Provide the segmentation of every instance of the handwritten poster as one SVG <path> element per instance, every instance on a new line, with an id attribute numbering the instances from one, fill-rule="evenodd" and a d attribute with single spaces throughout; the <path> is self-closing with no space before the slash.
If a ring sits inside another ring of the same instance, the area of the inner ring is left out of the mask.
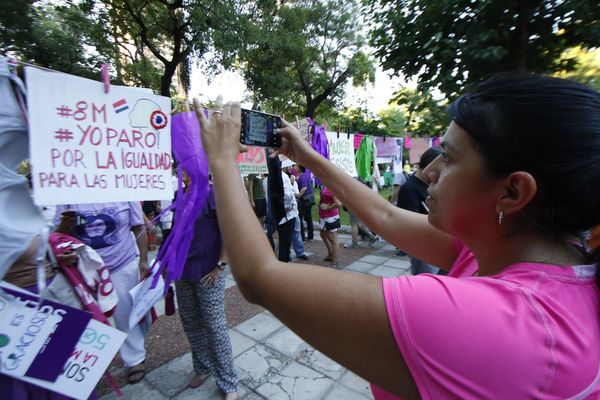
<path id="1" fill-rule="evenodd" d="M 30 121 L 30 149 L 34 198 L 36 204 L 45 205 L 143 200 L 172 199 L 171 167 L 170 98 L 154 95 L 146 89 L 111 86 L 109 93 L 104 93 L 103 83 L 66 74 L 44 71 L 27 66 L 26 72 Z"/>
<path id="2" fill-rule="evenodd" d="M 349 138 L 347 134 L 340 134 L 339 136 L 334 132 L 326 132 L 329 146 L 330 161 L 351 176 L 355 177 L 359 175 L 356 170 L 354 148 L 354 136 L 352 133 Z"/>
<path id="3" fill-rule="evenodd" d="M 253 146 L 247 146 L 247 152 L 239 154 L 237 160 L 238 166 L 241 174 L 267 174 L 268 170 L 266 162 L 266 152 L 265 148 Z"/>
<path id="4" fill-rule="evenodd" d="M 312 138 L 310 134 L 310 125 L 307 118 L 301 118 L 296 120 L 294 124 L 304 138 L 311 144 Z"/>
<path id="5" fill-rule="evenodd" d="M 152 288 L 153 281 L 159 271 L 158 267 L 153 271 L 152 275 L 147 277 L 129 291 L 133 307 L 129 318 L 129 328 L 132 329 L 149 312 L 153 305 L 164 298 L 164 280 L 159 276 L 156 286 Z"/>

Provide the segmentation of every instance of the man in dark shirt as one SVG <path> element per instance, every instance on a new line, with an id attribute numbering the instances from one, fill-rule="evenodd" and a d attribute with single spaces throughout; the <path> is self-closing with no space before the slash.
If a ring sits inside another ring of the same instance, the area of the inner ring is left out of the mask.
<path id="1" fill-rule="evenodd" d="M 415 173 L 409 176 L 406 182 L 402 186 L 398 196 L 398 207 L 423 214 L 428 214 L 428 208 L 425 201 L 428 195 L 427 190 L 429 183 L 427 179 L 423 174 L 423 170 L 436 158 L 442 153 L 440 147 L 432 147 L 422 154 L 420 158 L 419 167 Z M 438 274 L 439 268 L 430 265 L 409 255 L 411 262 L 411 271 L 413 275 L 424 273 Z"/>

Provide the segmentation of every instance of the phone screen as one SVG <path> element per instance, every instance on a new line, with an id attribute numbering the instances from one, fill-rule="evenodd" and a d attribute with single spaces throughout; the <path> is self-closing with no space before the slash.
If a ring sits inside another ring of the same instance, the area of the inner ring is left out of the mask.
<path id="1" fill-rule="evenodd" d="M 281 137 L 273 132 L 273 131 L 281 126 L 281 119 L 279 116 L 251 110 L 242 109 L 242 116 L 240 142 L 247 145 L 264 147 L 279 148 L 281 147 Z"/>

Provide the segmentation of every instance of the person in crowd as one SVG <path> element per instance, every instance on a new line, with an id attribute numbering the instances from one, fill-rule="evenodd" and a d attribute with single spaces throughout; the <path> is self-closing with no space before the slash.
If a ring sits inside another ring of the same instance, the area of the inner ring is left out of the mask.
<path id="1" fill-rule="evenodd" d="M 327 255 L 323 260 L 330 262 L 330 267 L 335 269 L 339 268 L 338 261 L 338 256 L 339 248 L 337 232 L 341 225 L 340 222 L 340 212 L 341 204 L 340 202 L 327 187 L 323 187 L 320 193 L 319 210 L 319 214 L 321 226 L 320 235 L 327 249 Z"/>
<path id="2" fill-rule="evenodd" d="M 58 205 L 54 225 L 59 226 L 63 214 L 72 211 L 83 217 L 80 224 L 76 225 L 74 235 L 87 245 L 96 250 L 108 268 L 119 299 L 114 316 L 116 328 L 128 335 L 120 350 L 120 355 L 124 364 L 128 369 L 128 383 L 133 384 L 142 380 L 146 372 L 144 363 L 146 355 L 144 344 L 145 331 L 140 323 L 129 329 L 129 317 L 131 313 L 132 303 L 129 291 L 139 283 L 141 278 L 149 275 L 148 258 L 148 246 L 144 216 L 140 202 L 118 202 L 112 203 Z"/>
<path id="3" fill-rule="evenodd" d="M 160 222 L 155 220 L 155 218 L 160 212 L 159 201 L 142 201 L 142 207 L 144 222 L 146 226 L 146 230 L 148 246 L 148 251 L 155 251 L 157 242 L 157 233 L 158 229 L 161 229 Z"/>
<path id="4" fill-rule="evenodd" d="M 305 241 L 310 241 L 314 239 L 314 229 L 312 217 L 312 208 L 315 202 L 311 181 L 312 174 L 303 166 L 294 165 L 298 171 L 298 187 L 300 196 L 298 200 L 299 215 L 302 240 Z M 305 230 L 303 220 L 306 224 L 306 232 Z"/>
<path id="5" fill-rule="evenodd" d="M 293 239 L 296 220 L 298 216 L 297 204 L 292 184 L 288 175 L 284 170 L 292 165 L 292 160 L 284 160 L 281 165 L 281 173 L 283 182 L 284 200 L 284 205 L 286 214 L 279 222 L 276 228 L 278 235 L 278 258 L 280 261 L 287 262 L 291 262 L 291 247 Z"/>
<path id="6" fill-rule="evenodd" d="M 296 255 L 296 258 L 304 261 L 308 260 L 308 256 L 305 253 L 304 242 L 301 235 L 301 227 L 302 223 L 299 214 L 296 218 L 294 226 L 294 231 L 292 243 L 292 246 Z M 301 198 L 296 180 L 297 179 L 295 175 L 290 174 L 290 179 L 292 186 L 297 206 L 300 202 Z M 295 166 L 291 166 L 287 171 L 291 170 Z"/>
<path id="7" fill-rule="evenodd" d="M 247 176 L 246 186 L 248 193 L 248 198 L 253 209 L 255 213 L 261 224 L 264 224 L 264 220 L 267 212 L 266 205 L 266 196 L 265 192 L 263 188 L 263 182 L 264 178 L 259 174 L 251 174 Z"/>
<path id="8" fill-rule="evenodd" d="M 397 206 L 401 208 L 418 213 L 427 215 L 429 210 L 426 201 L 428 195 L 427 190 L 429 183 L 429 179 L 424 173 L 425 168 L 438 157 L 442 152 L 441 148 L 437 147 L 432 147 L 427 150 L 420 156 L 419 167 L 415 173 L 409 176 L 399 193 Z M 441 270 L 436 267 L 409 255 L 411 264 L 411 271 L 413 275 L 428 273 L 437 274 Z"/>
<path id="9" fill-rule="evenodd" d="M 213 171 L 221 230 L 238 286 L 248 300 L 262 305 L 317 349 L 370 382 L 376 399 L 449 398 L 597 398 L 600 394 L 600 294 L 597 270 L 600 252 L 587 253 L 578 237 L 600 223 L 600 93 L 573 81 L 521 73 L 505 73 L 489 78 L 448 106 L 452 120 L 442 140 L 443 153 L 422 172 L 429 179 L 428 216 L 395 207 L 317 154 L 291 125 L 283 121 L 281 153 L 307 167 L 356 215 L 383 238 L 422 260 L 450 271 L 448 276 L 426 274 L 387 278 L 301 265 L 290 268 L 274 259 L 255 219 L 249 216 L 249 207 L 240 207 L 243 190 L 229 184 L 237 173 L 236 158 L 239 150 L 240 108 L 238 103 L 224 105 L 223 113 L 208 120 L 200 113 L 203 144 Z"/>
<path id="10" fill-rule="evenodd" d="M 390 202 L 395 205 L 397 204 L 398 195 L 401 188 L 403 184 L 407 181 L 410 174 L 404 170 L 400 171 L 402 172 L 396 173 L 394 174 L 393 179 L 392 192 Z"/>
<path id="11" fill-rule="evenodd" d="M 225 395 L 226 400 L 238 399 L 237 386 L 237 376 L 233 363 L 231 342 L 228 332 L 224 304 L 225 280 L 223 271 L 227 263 L 218 224 L 214 193 L 211 184 L 204 208 L 194 223 L 194 234 L 181 278 L 175 282 L 176 296 L 181 321 L 192 350 L 192 356 L 195 375 L 189 383 L 189 387 L 196 388 L 203 384 L 210 375 L 214 373 L 216 384 Z M 183 177 L 187 188 L 194 184 L 184 171 Z M 177 221 L 177 215 L 174 223 L 186 223 L 186 221 Z"/>
<path id="12" fill-rule="evenodd" d="M 344 248 L 350 248 L 354 249 L 359 248 L 358 240 L 359 236 L 364 241 L 368 241 L 369 246 L 379 239 L 363 222 L 358 219 L 356 215 L 343 206 L 343 209 L 348 212 L 351 229 L 351 234 L 352 240 L 351 244 L 344 244 Z M 355 178 L 360 182 L 364 184 L 364 182 L 361 177 Z"/>

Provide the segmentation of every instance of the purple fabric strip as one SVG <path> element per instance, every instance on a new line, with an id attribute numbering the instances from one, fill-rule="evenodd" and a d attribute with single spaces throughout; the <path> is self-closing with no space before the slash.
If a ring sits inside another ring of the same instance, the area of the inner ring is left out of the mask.
<path id="1" fill-rule="evenodd" d="M 152 267 L 160 260 L 160 270 L 166 269 L 165 290 L 165 295 L 171 282 L 177 280 L 181 277 L 194 232 L 194 222 L 201 213 L 209 191 L 208 168 L 208 162 L 202 147 L 200 137 L 200 126 L 195 112 L 184 112 L 173 115 L 171 123 L 172 148 L 175 159 L 179 162 L 178 177 L 178 189 L 176 198 L 173 204 L 173 208 L 176 213 L 176 219 L 171 232 L 161 249 Z M 185 169 L 192 182 L 186 193 L 183 192 L 181 168 Z M 160 274 L 156 274 L 152 287 L 156 285 Z"/>
<path id="2" fill-rule="evenodd" d="M 317 126 L 315 123 L 314 130 L 314 134 L 312 140 L 312 148 L 324 157 L 329 160 L 330 159 L 328 138 L 327 139 L 325 126 Z M 321 181 L 315 176 L 315 181 L 316 185 L 321 185 Z"/>

